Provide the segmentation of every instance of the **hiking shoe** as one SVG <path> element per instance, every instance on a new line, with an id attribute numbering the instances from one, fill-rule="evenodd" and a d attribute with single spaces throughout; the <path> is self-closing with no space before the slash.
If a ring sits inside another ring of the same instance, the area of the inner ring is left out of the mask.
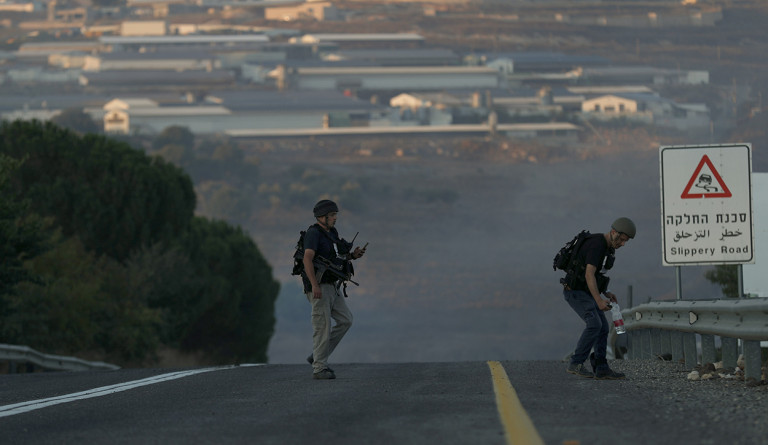
<path id="1" fill-rule="evenodd" d="M 332 370 L 331 370 L 327 368 L 317 372 L 313 373 L 313 379 L 320 380 L 331 379 L 335 379 L 336 377 Z"/>
<path id="2" fill-rule="evenodd" d="M 567 372 L 573 374 L 583 377 L 588 378 L 593 378 L 594 374 L 586 369 L 586 367 L 582 364 L 578 364 L 570 363 L 567 368 Z"/>
<path id="3" fill-rule="evenodd" d="M 615 380 L 620 379 L 625 379 L 625 374 L 611 370 L 607 365 L 605 366 L 599 366 L 596 371 L 594 375 L 595 379 Z"/>

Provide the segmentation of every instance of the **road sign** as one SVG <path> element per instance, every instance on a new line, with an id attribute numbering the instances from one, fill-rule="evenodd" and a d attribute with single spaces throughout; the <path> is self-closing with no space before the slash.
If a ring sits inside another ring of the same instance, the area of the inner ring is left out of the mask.
<path id="1" fill-rule="evenodd" d="M 660 149 L 663 265 L 698 265 L 754 263 L 754 251 L 751 185 L 751 144 L 734 144 L 730 145 L 664 146 Z"/>
<path id="2" fill-rule="evenodd" d="M 768 173 L 752 173 L 752 182 L 754 199 L 753 208 L 755 248 L 755 263 L 751 265 L 745 265 L 743 268 L 743 281 L 744 293 L 759 297 L 768 297 L 768 282 L 765 275 L 768 265 Z"/>

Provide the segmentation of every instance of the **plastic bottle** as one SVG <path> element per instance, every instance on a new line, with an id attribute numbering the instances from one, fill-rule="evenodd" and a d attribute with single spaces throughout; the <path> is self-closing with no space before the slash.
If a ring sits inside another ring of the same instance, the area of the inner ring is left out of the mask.
<path id="1" fill-rule="evenodd" d="M 622 334 L 626 333 L 626 329 L 624 325 L 624 321 L 618 303 L 612 303 L 611 312 L 613 320 L 614 327 L 617 334 Z"/>

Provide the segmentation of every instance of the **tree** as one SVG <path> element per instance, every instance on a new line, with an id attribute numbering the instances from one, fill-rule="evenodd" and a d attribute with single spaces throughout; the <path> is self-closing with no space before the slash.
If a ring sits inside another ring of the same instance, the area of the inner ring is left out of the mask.
<path id="1" fill-rule="evenodd" d="M 157 150 L 169 145 L 179 145 L 188 148 L 192 148 L 194 145 L 195 138 L 193 134 L 187 127 L 177 126 L 169 126 L 162 131 L 155 139 L 153 142 L 153 148 Z"/>
<path id="2" fill-rule="evenodd" d="M 124 365 L 139 365 L 152 360 L 160 343 L 161 309 L 147 307 L 146 296 L 131 284 L 129 270 L 111 258 L 87 252 L 76 236 L 68 239 L 59 238 L 55 248 L 28 262 L 28 267 L 41 279 L 36 283 L 24 283 L 18 286 L 16 294 L 10 298 L 9 310 L 4 314 L 1 335 L 4 341 L 28 345 L 37 349 L 60 354 L 80 354 L 97 355 L 106 360 Z"/>
<path id="3" fill-rule="evenodd" d="M 15 286 L 19 283 L 33 280 L 34 276 L 24 267 L 24 261 L 35 257 L 43 252 L 46 247 L 46 236 L 43 230 L 44 226 L 43 221 L 38 217 L 27 212 L 27 204 L 17 195 L 11 192 L 8 185 L 12 176 L 24 162 L 0 153 L 0 297 L 12 293 Z M 3 308 L 0 301 L 0 314 Z"/>
<path id="4" fill-rule="evenodd" d="M 738 279 L 738 267 L 734 265 L 716 265 L 714 269 L 705 272 L 705 278 L 714 283 L 720 285 L 721 288 L 724 295 L 729 298 L 739 298 Z"/>
<path id="5" fill-rule="evenodd" d="M 192 263 L 195 277 L 199 277 L 200 284 L 193 300 L 194 320 L 183 337 L 182 346 L 184 350 L 202 350 L 220 361 L 233 356 L 239 361 L 266 361 L 268 344 L 274 329 L 274 304 L 279 292 L 279 283 L 273 277 L 271 268 L 251 238 L 238 227 L 233 227 L 221 221 L 212 221 L 195 217 L 189 229 L 180 240 L 180 248 L 187 253 Z"/>
<path id="6" fill-rule="evenodd" d="M 160 345 L 207 354 L 208 361 L 227 362 L 246 360 L 266 361 L 266 349 L 274 328 L 274 303 L 280 286 L 255 243 L 238 227 L 194 217 L 195 196 L 189 176 L 161 158 L 150 156 L 119 142 L 94 134 L 82 136 L 51 123 L 17 121 L 0 125 L 0 299 L 0 341 L 14 341 L 51 351 L 74 354 L 85 353 L 125 365 L 140 365 L 152 361 Z M 41 256 L 46 232 L 36 214 L 44 215 L 51 228 L 57 228 L 57 237 L 49 242 L 54 247 Z M 28 209 L 20 204 L 29 201 Z"/>
<path id="7" fill-rule="evenodd" d="M 195 195 L 191 180 L 183 171 L 160 158 L 147 156 L 142 152 L 103 136 L 90 134 L 83 137 L 50 123 L 16 121 L 0 126 L 0 152 L 16 158 L 27 157 L 13 183 L 14 192 L 28 197 L 35 212 L 45 216 L 54 217 L 65 237 L 78 236 L 88 251 L 107 255 L 121 261 L 126 259 L 133 249 L 163 241 L 168 242 L 187 227 L 193 215 L 195 204 Z"/>
<path id="8" fill-rule="evenodd" d="M 71 108 L 62 111 L 60 114 L 52 118 L 51 122 L 63 127 L 68 128 L 81 134 L 92 133 L 101 133 L 102 127 L 80 108 Z"/>

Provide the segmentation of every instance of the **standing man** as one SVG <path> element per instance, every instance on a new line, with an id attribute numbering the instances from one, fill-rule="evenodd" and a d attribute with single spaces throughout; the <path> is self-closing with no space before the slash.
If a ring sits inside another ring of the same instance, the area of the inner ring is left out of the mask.
<path id="1" fill-rule="evenodd" d="M 328 200 L 321 200 L 312 209 L 317 222 L 307 229 L 304 239 L 304 255 L 303 259 L 304 271 L 302 275 L 305 293 L 312 306 L 311 319 L 313 330 L 313 353 L 306 359 L 313 367 L 313 379 L 335 379 L 335 372 L 326 365 L 329 357 L 352 324 L 352 315 L 340 290 L 343 281 L 339 276 L 328 271 L 323 272 L 314 264 L 319 260 L 326 260 L 351 275 L 351 261 L 364 256 L 365 248 L 357 247 L 352 251 L 352 244 L 340 238 L 335 227 L 339 210 L 335 202 Z M 331 319 L 336 322 L 332 327 Z"/>
<path id="2" fill-rule="evenodd" d="M 610 328 L 604 312 L 610 309 L 609 302 L 602 298 L 601 293 L 612 302 L 617 302 L 616 296 L 607 289 L 608 279 L 600 270 L 612 268 L 615 250 L 625 245 L 636 233 L 635 224 L 628 218 L 622 217 L 614 220 L 609 233 L 591 235 L 583 243 L 580 249 L 575 253 L 577 260 L 576 267 L 568 271 L 565 279 L 560 281 L 564 283 L 564 298 L 571 307 L 586 324 L 566 371 L 582 377 L 601 379 L 624 379 L 624 374 L 611 370 L 606 361 L 607 338 Z M 594 361 L 591 373 L 583 364 L 588 357 L 594 346 Z"/>

